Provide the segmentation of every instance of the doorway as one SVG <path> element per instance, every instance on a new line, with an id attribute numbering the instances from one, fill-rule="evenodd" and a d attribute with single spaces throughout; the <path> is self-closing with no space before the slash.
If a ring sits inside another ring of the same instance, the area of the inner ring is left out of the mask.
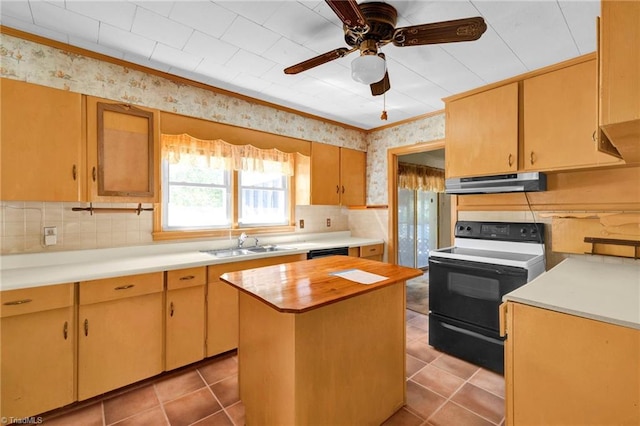
<path id="1" fill-rule="evenodd" d="M 429 266 L 429 251 L 450 244 L 451 209 L 450 196 L 440 192 L 401 183 L 404 179 L 400 178 L 395 190 L 397 230 L 396 261 L 399 265 L 426 270 Z M 412 168 L 422 171 L 439 171 L 442 175 L 445 166 L 444 149 L 441 148 L 422 152 L 397 155 L 398 170 Z M 404 174 L 400 170 L 399 175 Z"/>

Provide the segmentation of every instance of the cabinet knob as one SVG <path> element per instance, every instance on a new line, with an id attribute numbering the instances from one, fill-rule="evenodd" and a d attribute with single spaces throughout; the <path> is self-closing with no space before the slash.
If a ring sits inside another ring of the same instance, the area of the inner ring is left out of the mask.
<path id="1" fill-rule="evenodd" d="M 342 186 L 342 194 L 346 193 L 345 192 L 345 188 L 346 187 Z"/>
<path id="2" fill-rule="evenodd" d="M 88 319 L 85 319 L 84 322 L 84 332 L 85 336 L 88 336 L 89 326 L 89 324 Z"/>
<path id="3" fill-rule="evenodd" d="M 534 153 L 532 150 L 530 153 L 530 164 L 533 165 L 535 161 L 534 157 Z"/>
<path id="4" fill-rule="evenodd" d="M 72 176 L 74 181 L 77 180 L 77 166 L 74 164 L 72 168 Z"/>
<path id="5" fill-rule="evenodd" d="M 340 189 L 339 185 L 336 185 L 336 193 L 339 194 Z"/>
<path id="6" fill-rule="evenodd" d="M 68 336 L 68 323 L 69 322 L 65 321 L 63 327 L 63 334 L 64 340 L 67 340 Z"/>
<path id="7" fill-rule="evenodd" d="M 511 154 L 509 154 L 508 159 L 508 163 L 509 167 L 511 167 L 513 163 L 513 155 Z"/>
<path id="8" fill-rule="evenodd" d="M 170 304 L 170 317 L 173 317 L 174 313 L 174 304 L 172 301 Z"/>
<path id="9" fill-rule="evenodd" d="M 93 182 L 96 182 L 97 178 L 97 171 L 95 165 L 92 169 L 92 178 Z"/>
<path id="10" fill-rule="evenodd" d="M 597 130 L 594 130 L 592 136 L 592 141 L 596 142 L 596 136 Z"/>

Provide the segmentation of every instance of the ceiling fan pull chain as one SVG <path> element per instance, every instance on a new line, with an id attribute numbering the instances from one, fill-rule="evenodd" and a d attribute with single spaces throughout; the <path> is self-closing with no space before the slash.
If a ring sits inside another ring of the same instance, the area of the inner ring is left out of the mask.
<path id="1" fill-rule="evenodd" d="M 383 94 L 383 110 L 380 119 L 383 120 L 387 120 L 388 118 L 386 108 L 386 90 Z"/>

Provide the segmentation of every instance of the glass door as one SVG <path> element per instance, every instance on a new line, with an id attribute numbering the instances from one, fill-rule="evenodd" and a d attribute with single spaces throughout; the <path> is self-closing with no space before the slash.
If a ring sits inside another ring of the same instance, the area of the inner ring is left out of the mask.
<path id="1" fill-rule="evenodd" d="M 437 247 L 438 221 L 438 193 L 403 189 L 398 189 L 398 265 L 420 268 L 428 268 L 428 251 Z"/>

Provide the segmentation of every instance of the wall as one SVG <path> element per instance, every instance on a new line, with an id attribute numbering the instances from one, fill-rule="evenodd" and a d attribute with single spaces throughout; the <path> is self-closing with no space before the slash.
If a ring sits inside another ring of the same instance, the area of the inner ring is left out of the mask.
<path id="1" fill-rule="evenodd" d="M 347 147 L 363 151 L 367 149 L 365 132 L 274 108 L 242 98 L 237 98 L 129 68 L 0 33 L 1 76 L 65 90 L 131 103 L 281 135 Z M 133 214 L 97 214 L 92 216 L 86 212 L 74 212 L 70 209 L 82 203 L 8 202 L 3 200 L 0 204 L 0 226 L 1 254 L 13 253 L 100 248 L 151 243 L 152 214 L 144 211 L 140 216 Z M 340 207 L 320 206 L 299 206 L 296 210 L 296 224 L 300 218 L 305 220 L 305 229 L 295 228 L 299 233 L 338 231 L 348 230 L 348 213 Z M 58 245 L 42 247 L 42 226 L 56 226 L 58 230 Z M 93 207 L 137 207 L 133 205 L 115 205 L 103 203 Z M 332 218 L 332 227 L 326 228 L 326 218 Z"/>
<path id="2" fill-rule="evenodd" d="M 0 203 L 0 237 L 2 254 L 89 249 L 150 244 L 153 243 L 151 235 L 153 221 L 151 212 L 141 212 L 140 216 L 130 213 L 103 213 L 91 215 L 87 212 L 74 212 L 71 207 L 76 207 L 81 203 L 27 202 L 11 202 L 5 201 Z M 344 231 L 350 230 L 347 210 L 338 206 L 296 206 L 295 217 L 304 220 L 305 228 L 300 230 L 296 224 L 296 234 Z M 42 230 L 43 226 L 57 226 L 57 245 L 45 247 L 43 243 Z M 103 203 L 102 206 L 135 208 L 138 204 L 109 204 Z M 326 218 L 331 218 L 331 227 L 326 227 Z"/>

